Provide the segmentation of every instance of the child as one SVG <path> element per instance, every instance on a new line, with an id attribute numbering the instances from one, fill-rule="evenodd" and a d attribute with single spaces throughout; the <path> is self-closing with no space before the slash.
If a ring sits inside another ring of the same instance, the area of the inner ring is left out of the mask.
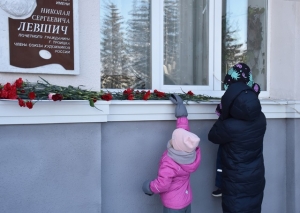
<path id="1" fill-rule="evenodd" d="M 221 145 L 219 145 L 217 153 L 216 168 L 215 187 L 216 185 L 217 189 L 216 190 L 212 192 L 212 196 L 217 197 L 222 197 L 222 170 L 221 153 L 221 149 L 222 149 Z"/>
<path id="2" fill-rule="evenodd" d="M 162 202 L 164 206 L 164 213 L 190 213 L 191 211 L 192 193 L 190 183 L 190 174 L 196 171 L 200 163 L 201 159 L 200 149 L 198 146 L 200 139 L 198 136 L 181 128 L 178 128 L 173 131 L 172 138 L 167 144 L 167 150 L 163 154 L 160 161 L 158 173 L 158 177 L 154 180 L 144 182 L 143 187 L 144 193 L 148 195 L 160 194 Z"/>
<path id="3" fill-rule="evenodd" d="M 177 128 L 183 128 L 189 131 L 189 126 L 187 117 L 188 115 L 186 108 L 183 104 L 182 100 L 178 95 L 175 94 L 171 95 L 170 99 L 176 106 L 175 112 L 175 116 L 177 119 Z M 219 145 L 218 152 L 217 151 L 216 170 L 215 185 L 217 188 L 216 190 L 212 192 L 212 196 L 217 197 L 221 197 L 222 195 L 221 186 L 222 188 L 222 170 L 221 155 L 220 157 L 221 151 L 221 145 Z M 221 115 L 222 111 L 222 105 L 218 104 L 215 113 L 219 116 Z"/>
<path id="4" fill-rule="evenodd" d="M 224 84 L 225 92 L 221 99 L 222 108 L 222 112 L 208 134 L 208 139 L 213 143 L 221 145 L 221 159 L 223 168 L 222 177 L 222 206 L 223 212 L 242 212 L 261 213 L 261 206 L 264 194 L 265 180 L 264 173 L 265 175 L 263 152 L 263 140 L 266 129 L 266 119 L 261 109 L 261 105 L 258 96 L 260 89 L 259 85 L 253 82 L 252 73 L 249 67 L 245 63 L 240 63 L 233 66 L 228 72 L 224 80 Z"/>
<path id="5" fill-rule="evenodd" d="M 160 194 L 162 202 L 164 206 L 164 213 L 191 213 L 192 193 L 190 183 L 190 174 L 196 170 L 200 164 L 201 158 L 200 149 L 198 146 L 200 139 L 196 134 L 189 132 L 189 126 L 187 118 L 188 114 L 182 100 L 178 95 L 174 94 L 169 99 L 176 105 L 175 112 L 175 117 L 177 118 L 176 127 L 178 128 L 173 131 L 172 138 L 167 144 L 167 149 L 162 155 L 159 166 L 158 176 L 155 180 L 144 182 L 143 187 L 144 194 L 151 195 L 155 193 Z"/>
<path id="6" fill-rule="evenodd" d="M 212 192 L 212 196 L 217 197 L 221 197 L 222 195 L 222 189 L 221 191 L 222 185 L 222 170 L 221 153 L 221 145 L 219 145 L 217 153 L 216 168 L 215 186 L 218 188 L 216 190 Z M 221 103 L 217 105 L 216 111 L 215 111 L 218 116 L 220 116 L 222 112 L 222 107 Z"/>

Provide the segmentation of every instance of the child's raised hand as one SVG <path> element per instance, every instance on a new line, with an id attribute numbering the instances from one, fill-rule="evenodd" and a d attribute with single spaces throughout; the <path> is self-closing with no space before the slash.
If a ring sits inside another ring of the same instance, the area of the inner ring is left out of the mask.
<path id="1" fill-rule="evenodd" d="M 176 105 L 175 112 L 175 116 L 176 118 L 183 117 L 187 117 L 188 115 L 187 109 L 186 108 L 184 104 L 183 105 L 183 101 L 180 96 L 176 94 L 172 94 L 169 99 L 173 102 L 172 103 Z"/>

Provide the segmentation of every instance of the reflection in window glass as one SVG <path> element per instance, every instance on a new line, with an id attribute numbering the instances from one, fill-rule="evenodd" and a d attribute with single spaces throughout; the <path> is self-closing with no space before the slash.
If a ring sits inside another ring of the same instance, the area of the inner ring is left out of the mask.
<path id="1" fill-rule="evenodd" d="M 101 7 L 100 11 L 101 17 L 101 47 L 100 51 L 101 57 L 101 88 L 114 89 L 126 88 L 147 89 L 151 88 L 150 55 L 150 0 L 133 0 L 129 1 L 119 0 L 112 0 L 108 1 L 101 1 Z"/>
<path id="2" fill-rule="evenodd" d="M 208 1 L 204 0 L 164 0 L 164 63 L 163 67 L 164 77 L 164 85 L 208 85 L 208 10 Z"/>
<path id="3" fill-rule="evenodd" d="M 228 69 L 238 62 L 243 62 L 247 64 L 252 71 L 253 76 L 256 83 L 260 84 L 262 90 L 266 90 L 266 79 L 267 39 L 267 33 L 266 35 L 267 27 L 266 23 L 267 21 L 267 9 L 266 11 L 267 0 L 223 0 L 222 33 L 222 80 Z"/>

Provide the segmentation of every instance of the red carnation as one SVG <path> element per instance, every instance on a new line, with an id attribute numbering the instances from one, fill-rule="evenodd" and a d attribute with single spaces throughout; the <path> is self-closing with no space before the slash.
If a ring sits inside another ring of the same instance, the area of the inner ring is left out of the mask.
<path id="1" fill-rule="evenodd" d="M 17 96 L 16 91 L 11 90 L 8 94 L 8 97 L 6 98 L 11 99 L 17 99 Z"/>
<path id="2" fill-rule="evenodd" d="M 52 100 L 55 101 L 61 101 L 63 98 L 64 97 L 60 94 L 56 94 L 52 95 Z"/>
<path id="3" fill-rule="evenodd" d="M 31 101 L 27 101 L 26 104 L 26 106 L 30 109 L 34 108 L 33 107 L 33 103 Z"/>
<path id="4" fill-rule="evenodd" d="M 101 99 L 104 100 L 108 101 L 112 100 L 113 97 L 112 96 L 110 93 L 106 93 L 106 94 L 101 95 Z"/>
<path id="5" fill-rule="evenodd" d="M 19 99 L 18 100 L 20 108 L 21 107 L 25 107 L 26 105 L 24 101 L 25 100 Z"/>
<path id="6" fill-rule="evenodd" d="M 16 85 L 11 85 L 10 83 L 6 83 L 3 87 L 3 88 L 0 89 L 0 98 L 9 99 L 17 99 L 17 92 Z"/>
<path id="7" fill-rule="evenodd" d="M 149 99 L 151 94 L 149 89 L 143 96 L 143 100 L 148 100 Z"/>
<path id="8" fill-rule="evenodd" d="M 191 96 L 195 95 L 194 94 L 192 91 L 188 91 L 188 93 L 187 94 Z"/>
<path id="9" fill-rule="evenodd" d="M 165 95 L 166 94 L 157 90 L 154 90 L 154 94 L 155 93 L 157 97 L 164 97 Z"/>
<path id="10" fill-rule="evenodd" d="M 8 96 L 8 92 L 5 90 L 1 90 L 0 97 L 1 98 L 6 99 Z"/>
<path id="11" fill-rule="evenodd" d="M 20 78 L 16 80 L 15 84 L 17 88 L 18 88 L 22 87 L 23 83 L 23 82 L 22 78 Z"/>
<path id="12" fill-rule="evenodd" d="M 135 90 L 133 89 L 127 88 L 129 89 L 124 90 L 123 93 L 125 95 L 133 94 L 131 93 Z"/>
<path id="13" fill-rule="evenodd" d="M 10 88 L 9 94 L 8 97 L 10 99 L 17 99 L 17 90 L 16 85 L 12 85 Z"/>
<path id="14" fill-rule="evenodd" d="M 133 100 L 134 99 L 134 95 L 133 94 L 129 94 L 127 98 L 129 100 Z"/>
<path id="15" fill-rule="evenodd" d="M 34 92 L 29 92 L 28 96 L 30 100 L 31 100 L 35 99 L 36 95 Z"/>
<path id="16" fill-rule="evenodd" d="M 7 91 L 11 89 L 11 84 L 10 83 L 6 83 L 3 87 L 3 89 Z"/>

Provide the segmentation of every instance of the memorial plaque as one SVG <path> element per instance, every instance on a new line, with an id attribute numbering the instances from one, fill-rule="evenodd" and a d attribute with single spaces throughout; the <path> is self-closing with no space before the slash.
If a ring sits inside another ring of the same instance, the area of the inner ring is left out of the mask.
<path id="1" fill-rule="evenodd" d="M 77 0 L 18 0 L 18 8 L 24 7 L 22 10 L 9 11 L 10 6 L 7 0 L 2 6 L 0 2 L 1 11 L 0 16 L 1 20 L 6 19 L 8 23 L 2 31 L 6 31 L 8 36 L 7 41 L 3 40 L 5 36 L 0 36 L 1 42 L 9 42 L 8 48 L 1 48 L 0 55 L 5 55 L 5 61 L 0 61 L 0 72 L 7 72 L 43 73 L 52 74 L 69 74 L 74 75 L 79 74 L 78 39 L 78 19 L 77 12 L 78 4 Z M 24 14 L 31 9 L 26 7 L 31 7 L 34 5 L 30 14 Z M 23 1 L 23 5 L 19 5 L 21 1 Z M 13 3 L 17 0 L 11 0 Z"/>

